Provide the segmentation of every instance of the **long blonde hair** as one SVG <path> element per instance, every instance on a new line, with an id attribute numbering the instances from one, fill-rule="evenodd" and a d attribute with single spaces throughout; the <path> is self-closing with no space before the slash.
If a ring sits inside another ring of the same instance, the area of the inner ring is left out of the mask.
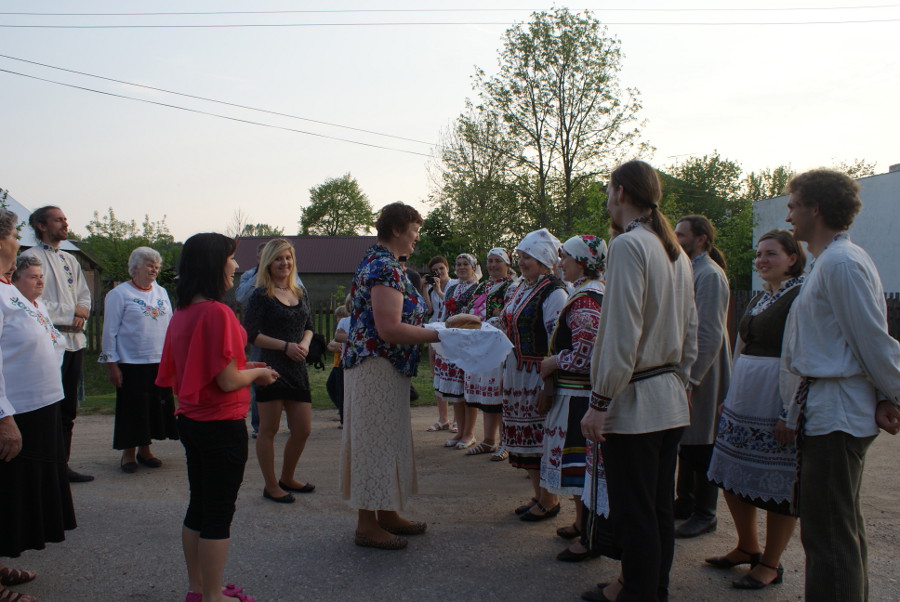
<path id="1" fill-rule="evenodd" d="M 294 274 L 289 278 L 288 287 L 299 299 L 303 299 L 303 289 L 297 284 L 296 271 L 297 267 L 295 250 L 292 244 L 287 240 L 283 238 L 277 238 L 269 241 L 265 246 L 261 254 L 255 282 L 256 287 L 261 287 L 265 288 L 269 297 L 275 297 L 276 284 L 270 273 L 269 268 L 279 254 L 285 250 L 289 250 L 292 262 Z"/>

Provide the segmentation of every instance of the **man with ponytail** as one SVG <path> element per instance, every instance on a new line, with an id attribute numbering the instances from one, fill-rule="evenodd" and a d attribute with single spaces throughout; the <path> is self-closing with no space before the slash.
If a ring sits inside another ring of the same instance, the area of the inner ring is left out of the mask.
<path id="1" fill-rule="evenodd" d="M 623 584 L 613 583 L 603 589 L 585 592 L 582 597 L 588 600 L 668 600 L 668 581 L 674 553 L 673 491 L 678 442 L 689 419 L 688 387 L 691 367 L 697 355 L 697 316 L 694 304 L 691 266 L 665 216 L 658 209 L 662 189 L 656 171 L 644 161 L 631 161 L 616 168 L 611 175 L 607 205 L 613 230 L 622 232 L 609 244 L 606 293 L 591 370 L 592 391 L 590 408 L 581 422 L 585 437 L 601 444 L 606 472 L 610 513 L 617 541 L 622 547 Z"/>
<path id="2" fill-rule="evenodd" d="M 690 380 L 693 388 L 690 424 L 683 433 L 678 456 L 679 463 L 675 505 L 675 518 L 688 519 L 675 530 L 676 537 L 685 538 L 694 537 L 714 531 L 717 526 L 718 487 L 706 478 L 714 446 L 719 405 L 724 401 L 729 385 L 731 369 L 731 355 L 727 329 L 727 313 L 730 295 L 728 282 L 725 272 L 727 266 L 724 255 L 715 247 L 716 230 L 708 218 L 701 215 L 689 215 L 680 219 L 675 228 L 675 235 L 692 263 L 695 303 L 698 316 L 698 356 L 691 370 Z"/>

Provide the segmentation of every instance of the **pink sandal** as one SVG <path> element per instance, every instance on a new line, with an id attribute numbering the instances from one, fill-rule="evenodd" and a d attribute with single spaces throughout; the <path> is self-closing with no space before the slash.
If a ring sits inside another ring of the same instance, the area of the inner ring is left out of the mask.
<path id="1" fill-rule="evenodd" d="M 243 593 L 243 589 L 232 584 L 227 584 L 225 588 L 221 592 L 227 597 L 231 597 L 235 598 L 241 602 L 256 602 L 255 598 L 251 596 L 247 595 Z"/>

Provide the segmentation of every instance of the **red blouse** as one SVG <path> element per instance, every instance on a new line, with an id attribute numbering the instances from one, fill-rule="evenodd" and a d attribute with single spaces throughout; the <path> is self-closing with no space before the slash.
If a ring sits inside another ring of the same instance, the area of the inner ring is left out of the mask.
<path id="1" fill-rule="evenodd" d="M 197 421 L 232 420 L 244 419 L 249 406 L 250 390 L 246 387 L 230 392 L 223 391 L 216 382 L 216 377 L 232 360 L 236 360 L 237 368 L 242 370 L 247 362 L 244 351 L 247 341 L 246 332 L 228 306 L 216 301 L 207 301 L 192 304 L 186 308 L 175 311 L 167 331 L 156 383 L 160 387 L 172 387 L 178 401 L 177 413 Z"/>

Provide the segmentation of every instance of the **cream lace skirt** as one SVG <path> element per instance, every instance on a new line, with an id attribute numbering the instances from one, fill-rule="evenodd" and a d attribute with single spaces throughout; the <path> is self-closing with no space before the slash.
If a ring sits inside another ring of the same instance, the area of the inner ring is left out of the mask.
<path id="1" fill-rule="evenodd" d="M 371 510 L 402 510 L 409 495 L 417 492 L 417 484 L 413 448 L 409 400 L 410 378 L 400 374 L 388 360 L 379 357 L 365 360 L 361 364 L 344 370 L 344 425 L 341 450 L 341 482 L 342 496 L 353 508 Z"/>

